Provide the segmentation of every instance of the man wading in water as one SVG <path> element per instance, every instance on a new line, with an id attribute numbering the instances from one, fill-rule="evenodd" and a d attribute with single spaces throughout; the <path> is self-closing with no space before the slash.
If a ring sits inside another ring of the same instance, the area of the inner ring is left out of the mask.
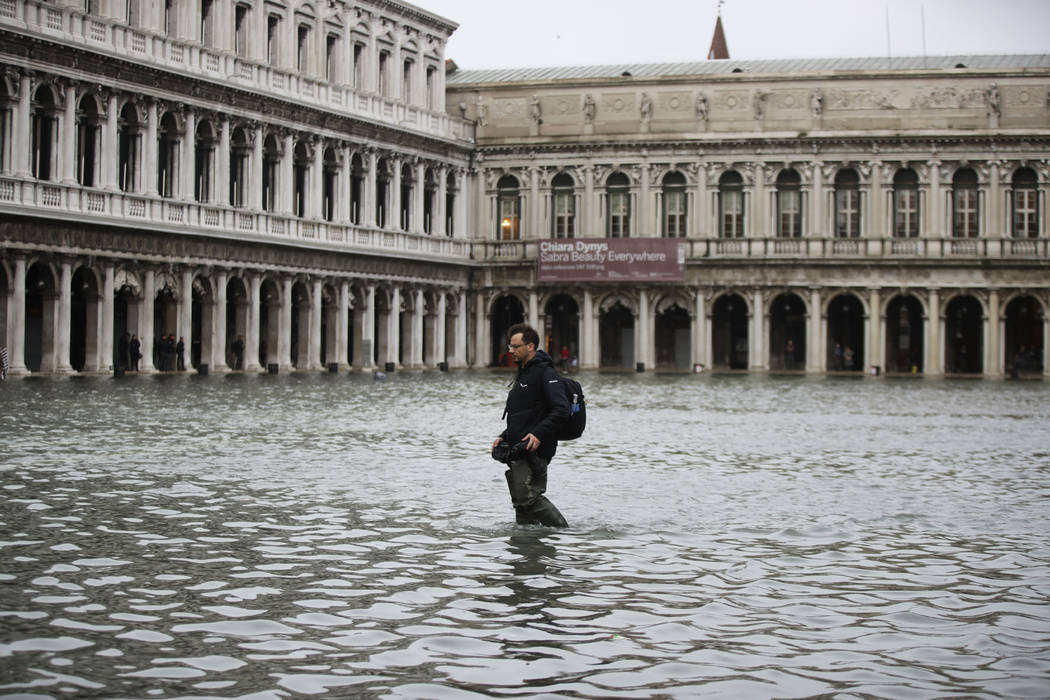
<path id="1" fill-rule="evenodd" d="M 566 527 L 567 523 L 556 507 L 543 495 L 546 489 L 548 466 L 557 449 L 555 434 L 570 415 L 570 405 L 552 364 L 552 358 L 544 351 L 538 349 L 539 339 L 537 332 L 527 324 L 516 324 L 508 330 L 510 354 L 520 368 L 509 390 L 505 414 L 507 426 L 493 444 L 493 457 L 509 465 L 505 474 L 516 515 L 516 522 L 520 524 L 538 524 L 556 527 Z"/>

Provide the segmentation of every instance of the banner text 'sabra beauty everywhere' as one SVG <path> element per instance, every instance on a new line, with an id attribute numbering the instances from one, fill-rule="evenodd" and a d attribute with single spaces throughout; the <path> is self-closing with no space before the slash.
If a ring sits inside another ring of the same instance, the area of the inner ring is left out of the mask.
<path id="1" fill-rule="evenodd" d="M 538 242 L 537 278 L 539 282 L 600 281 L 682 281 L 684 277 L 686 246 L 680 239 L 664 238 L 599 238 L 595 239 L 543 239 Z"/>

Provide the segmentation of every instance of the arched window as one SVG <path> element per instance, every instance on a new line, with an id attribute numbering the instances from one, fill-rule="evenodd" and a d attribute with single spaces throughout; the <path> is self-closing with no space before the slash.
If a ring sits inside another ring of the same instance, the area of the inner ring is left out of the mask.
<path id="1" fill-rule="evenodd" d="M 249 179 L 250 160 L 252 149 L 247 132 L 244 128 L 238 127 L 233 130 L 230 142 L 230 152 L 229 173 L 230 179 L 229 188 L 230 205 L 234 207 L 244 207 L 246 203 L 248 194 L 246 190 Z"/>
<path id="2" fill-rule="evenodd" d="M 376 185 L 375 220 L 375 225 L 381 228 L 386 228 L 387 214 L 387 203 L 389 199 L 390 181 L 389 166 L 387 160 L 383 159 L 377 162 Z"/>
<path id="3" fill-rule="evenodd" d="M 450 171 L 447 176 L 446 191 L 446 204 L 445 208 L 446 226 L 445 231 L 448 238 L 454 235 L 454 227 L 456 219 L 455 214 L 455 204 L 458 193 L 456 176 L 454 171 Z"/>
<path id="4" fill-rule="evenodd" d="M 719 235 L 723 238 L 742 238 L 744 234 L 744 197 L 742 176 L 736 170 L 729 170 L 722 175 L 719 181 Z"/>
<path id="5" fill-rule="evenodd" d="M 364 189 L 365 176 L 363 162 L 360 154 L 355 153 L 351 158 L 350 171 L 350 219 L 353 224 L 361 224 L 361 215 L 362 197 Z"/>
<path id="6" fill-rule="evenodd" d="M 437 190 L 437 185 L 434 172 L 432 168 L 428 168 L 425 173 L 423 188 L 423 233 L 428 234 L 433 233 L 434 204 Z"/>
<path id="7" fill-rule="evenodd" d="M 298 217 L 305 217 L 307 213 L 308 182 L 310 165 L 310 155 L 306 144 L 300 141 L 296 145 L 294 150 L 293 173 L 294 186 L 293 196 L 294 214 Z"/>
<path id="8" fill-rule="evenodd" d="M 518 179 L 511 175 L 503 175 L 497 184 L 498 217 L 497 240 L 520 240 L 520 195 Z"/>
<path id="9" fill-rule="evenodd" d="M 1038 228 L 1039 212 L 1037 186 L 1038 180 L 1035 171 L 1030 168 L 1022 167 L 1015 172 L 1012 181 L 1012 235 L 1017 238 L 1038 238 Z"/>
<path id="10" fill-rule="evenodd" d="M 118 124 L 119 132 L 118 156 L 119 168 L 118 172 L 120 189 L 125 192 L 137 192 L 139 187 L 140 153 L 142 125 L 139 120 L 137 110 L 133 103 L 127 103 L 122 110 Z"/>
<path id="11" fill-rule="evenodd" d="M 402 165 L 401 174 L 400 212 L 399 213 L 400 228 L 404 231 L 409 231 L 412 227 L 412 222 L 413 194 L 418 183 L 415 182 L 415 168 L 406 163 Z"/>
<path id="12" fill-rule="evenodd" d="M 963 238 L 976 238 L 979 234 L 979 204 L 978 181 L 976 173 L 971 168 L 963 168 L 957 171 L 953 179 L 952 192 L 953 222 L 952 232 L 954 237 Z"/>
<path id="13" fill-rule="evenodd" d="M 323 189 L 322 200 L 323 218 L 328 222 L 334 221 L 338 203 L 336 197 L 339 165 L 335 149 L 329 146 L 323 153 Z"/>
<path id="14" fill-rule="evenodd" d="M 57 158 L 58 114 L 54 94 L 49 86 L 43 85 L 36 90 L 32 104 L 32 139 L 31 150 L 33 175 L 36 179 L 50 181 L 57 175 Z"/>
<path id="15" fill-rule="evenodd" d="M 172 113 L 168 112 L 161 118 L 158 131 L 157 174 L 158 193 L 162 197 L 170 198 L 175 194 L 178 175 L 179 134 L 175 117 Z"/>
<path id="16" fill-rule="evenodd" d="M 686 181 L 684 175 L 679 172 L 669 172 L 663 179 L 663 217 L 664 225 L 663 236 L 668 237 L 685 237 L 687 233 L 687 208 Z"/>
<path id="17" fill-rule="evenodd" d="M 101 160 L 99 156 L 101 144 L 101 126 L 102 120 L 96 100 L 90 96 L 85 96 L 80 101 L 77 118 L 77 179 L 79 184 L 86 187 L 96 187 L 100 182 L 100 171 Z"/>
<path id="18" fill-rule="evenodd" d="M 269 212 L 276 211 L 277 206 L 280 163 L 281 157 L 280 148 L 277 138 L 271 134 L 266 137 L 263 148 L 262 185 L 263 205 L 264 209 Z"/>
<path id="19" fill-rule="evenodd" d="M 860 234 L 861 208 L 861 194 L 859 188 L 860 181 L 857 172 L 851 168 L 844 168 L 837 173 L 834 183 L 835 213 L 835 236 L 841 238 L 858 238 Z"/>
<path id="20" fill-rule="evenodd" d="M 800 185 L 801 181 L 799 174 L 793 169 L 786 169 L 779 174 L 776 182 L 777 228 L 777 236 L 783 238 L 801 238 L 802 206 Z"/>
<path id="21" fill-rule="evenodd" d="M 200 202 L 212 202 L 214 157 L 216 142 L 215 132 L 210 122 L 205 119 L 197 124 L 195 140 L 195 201 Z"/>
<path id="22" fill-rule="evenodd" d="M 893 192 L 894 224 L 893 235 L 897 238 L 915 238 L 919 236 L 920 226 L 919 180 L 915 171 L 909 168 L 901 168 L 895 175 L 893 181 Z"/>
<path id="23" fill-rule="evenodd" d="M 626 237 L 630 236 L 631 222 L 630 193 L 630 182 L 627 176 L 620 171 L 609 176 L 607 183 L 607 236 L 612 237 Z"/>
<path id="24" fill-rule="evenodd" d="M 571 175 L 565 172 L 561 172 L 553 178 L 551 185 L 552 191 L 552 235 L 556 238 L 570 238 L 575 237 L 576 229 L 576 217 L 575 182 Z"/>

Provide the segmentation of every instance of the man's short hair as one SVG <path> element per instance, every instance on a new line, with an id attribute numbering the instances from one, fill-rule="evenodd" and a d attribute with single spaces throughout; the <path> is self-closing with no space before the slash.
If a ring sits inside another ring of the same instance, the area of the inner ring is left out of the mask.
<path id="1" fill-rule="evenodd" d="M 508 331 L 508 339 L 519 333 L 522 335 L 522 339 L 524 344 L 532 343 L 538 349 L 540 346 L 539 336 L 537 331 L 529 325 L 525 323 L 519 323 L 510 327 Z"/>

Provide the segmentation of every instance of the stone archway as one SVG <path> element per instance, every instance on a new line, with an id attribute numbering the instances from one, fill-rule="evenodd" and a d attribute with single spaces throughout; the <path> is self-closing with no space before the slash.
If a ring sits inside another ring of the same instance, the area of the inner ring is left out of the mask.
<path id="1" fill-rule="evenodd" d="M 57 281 L 51 267 L 42 261 L 38 261 L 29 266 L 26 273 L 24 360 L 26 368 L 31 372 L 48 373 L 54 371 L 56 364 L 56 335 L 58 310 L 57 305 Z"/>
<path id="2" fill-rule="evenodd" d="M 861 371 L 865 365 L 865 349 L 864 306 L 854 294 L 844 293 L 833 297 L 827 308 L 827 366 L 830 371 Z"/>
<path id="3" fill-rule="evenodd" d="M 138 341 L 141 334 L 139 311 L 141 304 L 141 287 L 138 280 L 129 271 L 122 269 L 116 273 L 114 284 L 113 328 L 114 368 L 118 373 L 125 370 L 137 369 L 137 363 L 132 356 L 131 348 L 133 341 Z"/>
<path id="4" fill-rule="evenodd" d="M 886 312 L 886 371 L 894 373 L 922 373 L 924 369 L 924 338 L 925 330 L 922 304 L 913 295 L 899 295 L 890 300 Z"/>
<path id="5" fill-rule="evenodd" d="M 662 308 L 658 308 L 655 317 L 655 367 L 659 369 L 688 369 L 691 365 L 691 318 L 687 309 L 674 300 Z"/>
<path id="6" fill-rule="evenodd" d="M 621 300 L 617 299 L 608 304 L 603 304 L 599 315 L 600 367 L 607 368 L 635 368 L 635 362 L 635 325 L 633 312 Z"/>
<path id="7" fill-rule="evenodd" d="M 571 366 L 573 358 L 579 358 L 579 306 L 573 297 L 563 292 L 551 297 L 544 306 L 545 347 L 563 371 Z M 563 354 L 569 355 L 567 359 L 562 359 Z"/>
<path id="8" fill-rule="evenodd" d="M 176 338 L 178 319 L 178 299 L 176 291 L 172 285 L 162 281 L 162 285 L 157 289 L 154 301 L 153 330 L 153 365 L 159 371 L 174 371 L 176 367 Z"/>
<path id="9" fill-rule="evenodd" d="M 89 267 L 79 267 L 72 276 L 70 318 L 70 366 L 78 372 L 99 370 L 100 333 L 99 329 L 100 295 L 97 277 Z"/>
<path id="10" fill-rule="evenodd" d="M 192 283 L 190 363 L 192 367 L 197 369 L 211 362 L 213 343 L 212 329 L 213 321 L 214 295 L 211 282 L 204 277 L 196 276 Z"/>
<path id="11" fill-rule="evenodd" d="M 730 293 L 721 296 L 715 300 L 712 310 L 712 363 L 714 368 L 740 370 L 748 368 L 749 358 L 749 340 L 748 305 L 740 294 Z"/>
<path id="12" fill-rule="evenodd" d="M 806 338 L 807 307 L 797 293 L 785 292 L 774 298 L 769 307 L 769 359 L 770 369 L 792 371 L 804 369 L 806 365 L 806 355 L 807 351 Z"/>
<path id="13" fill-rule="evenodd" d="M 491 345 L 490 366 L 510 366 L 512 362 L 507 348 L 508 342 L 507 333 L 510 327 L 525 320 L 525 310 L 524 305 L 518 297 L 511 294 L 504 294 L 497 297 L 491 305 Z"/>
<path id="14" fill-rule="evenodd" d="M 320 360 L 323 367 L 327 368 L 330 363 L 338 364 L 340 360 L 337 350 L 339 321 L 338 316 L 339 312 L 338 293 L 334 286 L 325 283 L 321 288 Z"/>
<path id="15" fill-rule="evenodd" d="M 260 284 L 260 298 L 258 338 L 259 345 L 258 352 L 259 361 L 263 368 L 269 369 L 271 365 L 280 365 L 280 330 L 281 290 L 279 285 L 273 280 L 265 277 Z"/>
<path id="16" fill-rule="evenodd" d="M 1005 331 L 1004 345 L 1006 366 L 1013 377 L 1023 374 L 1042 374 L 1044 367 L 1044 311 L 1038 300 L 1031 296 L 1023 295 L 1012 299 L 1006 306 L 1004 319 Z"/>
<path id="17" fill-rule="evenodd" d="M 245 338 L 247 331 L 249 304 L 248 290 L 244 281 L 239 277 L 230 277 L 227 283 L 226 300 L 226 345 L 225 352 L 226 364 L 230 369 L 241 370 L 245 368 L 246 357 Z"/>
<path id="18" fill-rule="evenodd" d="M 309 368 L 310 310 L 311 297 L 308 286 L 303 281 L 297 281 L 292 285 L 291 314 L 290 353 L 291 363 L 294 368 L 298 370 Z"/>
<path id="19" fill-rule="evenodd" d="M 945 309 L 945 371 L 952 374 L 981 374 L 983 370 L 983 310 L 979 301 L 971 295 L 960 295 L 950 300 Z"/>

